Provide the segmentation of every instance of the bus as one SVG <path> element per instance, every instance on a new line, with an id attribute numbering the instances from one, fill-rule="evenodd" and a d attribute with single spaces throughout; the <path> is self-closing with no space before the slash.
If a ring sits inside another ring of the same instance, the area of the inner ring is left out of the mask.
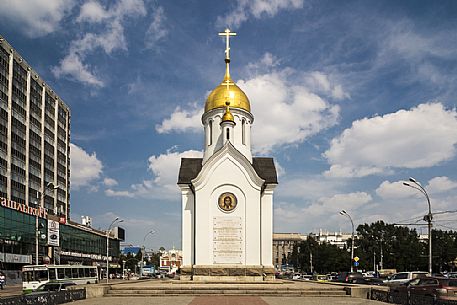
<path id="1" fill-rule="evenodd" d="M 28 265 L 22 267 L 22 273 L 23 293 L 29 293 L 36 289 L 40 286 L 49 282 L 72 282 L 76 284 L 85 284 L 98 283 L 98 270 L 96 266 L 72 265 Z"/>

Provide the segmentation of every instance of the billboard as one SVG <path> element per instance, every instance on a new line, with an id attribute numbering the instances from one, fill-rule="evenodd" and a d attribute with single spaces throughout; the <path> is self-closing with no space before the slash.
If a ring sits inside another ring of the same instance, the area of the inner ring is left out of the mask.
<path id="1" fill-rule="evenodd" d="M 59 223 L 58 221 L 50 220 L 48 220 L 48 245 L 50 246 L 54 246 L 59 247 L 59 238 L 60 236 Z"/>

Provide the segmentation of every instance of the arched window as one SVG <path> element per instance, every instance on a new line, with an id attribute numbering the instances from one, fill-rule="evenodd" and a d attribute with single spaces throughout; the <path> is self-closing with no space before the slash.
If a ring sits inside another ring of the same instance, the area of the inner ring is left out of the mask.
<path id="1" fill-rule="evenodd" d="M 211 119 L 209 122 L 209 135 L 208 146 L 212 145 L 213 129 L 213 122 Z"/>
<path id="2" fill-rule="evenodd" d="M 242 144 L 245 145 L 245 129 L 246 121 L 243 117 L 242 122 Z"/>
<path id="3" fill-rule="evenodd" d="M 228 127 L 226 130 L 226 136 L 227 140 L 230 140 L 230 131 Z"/>

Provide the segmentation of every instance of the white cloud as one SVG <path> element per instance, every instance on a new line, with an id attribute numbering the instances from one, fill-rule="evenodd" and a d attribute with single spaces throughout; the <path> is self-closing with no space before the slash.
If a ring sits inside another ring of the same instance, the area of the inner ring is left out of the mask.
<path id="1" fill-rule="evenodd" d="M 345 92 L 341 84 L 338 84 L 331 80 L 330 79 L 328 74 L 325 74 L 319 71 L 314 71 L 305 76 L 305 80 L 309 85 L 309 87 L 317 92 L 321 92 L 337 100 L 345 99 L 350 97 L 349 93 Z"/>
<path id="2" fill-rule="evenodd" d="M 280 146 L 299 143 L 327 128 L 334 126 L 338 122 L 340 109 L 338 105 L 332 105 L 316 94 L 312 92 L 305 86 L 295 83 L 294 71 L 284 70 L 261 75 L 245 81 L 241 80 L 237 83 L 246 93 L 251 102 L 251 106 L 255 119 L 252 129 L 252 143 L 254 152 L 265 154 Z"/>
<path id="3" fill-rule="evenodd" d="M 177 185 L 177 175 L 179 169 L 181 158 L 201 158 L 203 154 L 199 151 L 190 150 L 188 151 L 180 152 L 169 150 L 165 153 L 158 156 L 151 156 L 148 161 L 149 162 L 148 169 L 153 175 L 152 179 L 145 180 L 141 183 L 132 185 L 129 191 L 119 191 L 107 190 L 106 195 L 114 197 L 136 197 L 149 198 L 172 199 L 176 199 L 179 193 L 179 189 Z"/>
<path id="4" fill-rule="evenodd" d="M 203 126 L 201 122 L 201 117 L 203 113 L 203 108 L 196 103 L 192 104 L 193 105 L 188 105 L 188 109 L 185 110 L 178 106 L 171 115 L 170 118 L 163 120 L 161 124 L 156 125 L 156 131 L 159 133 L 182 132 L 200 132 L 203 130 Z"/>
<path id="5" fill-rule="evenodd" d="M 79 81 L 86 84 L 91 85 L 98 87 L 103 87 L 103 82 L 96 77 L 90 70 L 90 66 L 85 65 L 81 62 L 81 58 L 75 53 L 70 53 L 60 61 L 60 66 L 52 67 L 51 70 L 54 75 L 59 78 L 63 76 L 68 76 L 72 79 Z"/>
<path id="6" fill-rule="evenodd" d="M 267 154 L 275 148 L 301 143 L 307 138 L 337 124 L 341 107 L 329 103 L 323 98 L 313 92 L 306 83 L 301 82 L 307 75 L 289 68 L 278 70 L 254 76 L 246 80 L 241 80 L 237 83 L 247 95 L 251 103 L 251 110 L 255 118 L 252 130 L 252 144 L 254 153 Z M 198 105 L 192 104 L 185 109 L 181 107 L 176 109 L 170 118 L 165 119 L 160 125 L 156 126 L 156 130 L 162 133 L 191 131 L 198 132 L 203 130 L 201 123 L 201 114 L 202 108 L 198 109 Z M 270 55 L 262 57 L 261 61 L 270 62 L 270 68 L 274 68 L 277 61 Z M 339 85 L 329 81 L 330 77 L 326 77 L 330 89 Z M 250 66 L 255 69 L 257 63 Z"/>
<path id="7" fill-rule="evenodd" d="M 105 191 L 105 195 L 106 195 L 109 197 L 120 197 L 133 198 L 135 195 L 132 193 L 128 191 L 115 191 L 111 189 L 106 189 Z"/>
<path id="8" fill-rule="evenodd" d="M 118 183 L 115 179 L 111 178 L 104 178 L 103 183 L 106 186 L 110 187 L 118 185 Z"/>
<path id="9" fill-rule="evenodd" d="M 85 3 L 81 6 L 80 13 L 80 14 L 76 20 L 79 22 L 99 22 L 103 20 L 104 19 L 109 17 L 109 12 L 104 9 L 98 2 L 92 1 L 90 1 Z"/>
<path id="10" fill-rule="evenodd" d="M 93 68 L 88 65 L 83 63 L 85 58 L 92 52 L 97 49 L 102 49 L 107 55 L 117 50 L 127 50 L 127 44 L 125 36 L 123 22 L 128 18 L 135 18 L 145 16 L 146 12 L 143 0 L 120 0 L 106 9 L 96 2 L 92 1 L 84 4 L 81 8 L 77 21 L 89 24 L 94 28 L 94 23 L 99 24 L 100 31 L 85 33 L 82 37 L 71 42 L 67 55 L 60 61 L 58 66 L 52 68 L 53 73 L 57 78 L 66 77 L 83 83 L 90 86 L 101 87 L 105 85 L 100 76 L 97 76 Z"/>
<path id="11" fill-rule="evenodd" d="M 157 42 L 163 39 L 168 34 L 168 30 L 164 26 L 164 22 L 166 21 L 166 17 L 164 11 L 162 7 L 159 7 L 154 10 L 151 23 L 146 33 L 145 44 L 147 48 L 152 48 L 156 46 Z"/>
<path id="12" fill-rule="evenodd" d="M 402 181 L 391 182 L 387 181 L 383 181 L 380 186 L 376 189 L 376 193 L 381 197 L 384 199 L 394 199 L 407 198 L 417 194 L 417 191 L 411 188 L 404 185 Z"/>
<path id="13" fill-rule="evenodd" d="M 303 0 L 237 0 L 237 4 L 233 11 L 223 17 L 218 17 L 217 22 L 218 26 L 227 26 L 237 28 L 244 22 L 252 17 L 259 19 L 265 16 L 272 17 L 276 15 L 280 10 L 291 9 L 299 9 L 303 7 Z"/>
<path id="14" fill-rule="evenodd" d="M 275 195 L 280 198 L 291 198 L 310 199 L 315 200 L 323 194 L 334 194 L 345 185 L 342 181 L 333 179 L 327 179 L 321 176 L 314 176 L 312 177 L 305 177 L 293 178 L 285 177 L 283 181 L 282 179 L 275 192 Z"/>
<path id="15" fill-rule="evenodd" d="M 328 150 L 323 154 L 331 166 L 326 175 L 336 177 L 360 177 L 375 174 L 388 173 L 394 168 L 412 168 L 431 167 L 453 158 L 456 152 L 455 147 L 457 143 L 457 114 L 455 109 L 446 110 L 441 103 L 427 103 L 408 110 L 401 110 L 397 112 L 371 118 L 366 118 L 356 121 L 338 137 L 333 139 Z"/>
<path id="16" fill-rule="evenodd" d="M 457 188 L 457 181 L 453 181 L 447 177 L 443 176 L 441 177 L 435 177 L 431 179 L 426 187 L 427 191 L 431 193 L 439 193 L 444 192 L 455 189 Z"/>
<path id="17" fill-rule="evenodd" d="M 342 227 L 347 227 L 348 220 L 339 215 L 339 212 L 344 209 L 351 215 L 353 219 L 359 214 L 357 211 L 372 202 L 372 196 L 364 192 L 353 192 L 355 193 L 338 194 L 328 197 L 324 197 L 320 198 L 306 207 L 300 207 L 294 204 L 286 203 L 281 203 L 275 204 L 274 211 L 275 230 L 286 231 L 297 231 L 302 232 L 305 226 L 309 230 L 314 229 L 324 228 L 336 230 Z"/>
<path id="18" fill-rule="evenodd" d="M 30 37 L 39 37 L 53 32 L 57 30 L 61 21 L 71 10 L 74 6 L 76 1 L 72 0 L 48 0 L 44 1 L 40 0 L 2 0 L 0 3 L 0 18 L 6 19 L 10 22 L 17 24 L 17 29 L 23 31 Z"/>
<path id="19" fill-rule="evenodd" d="M 99 178 L 102 172 L 102 162 L 98 160 L 95 152 L 89 154 L 81 148 L 74 144 L 70 144 L 71 160 L 71 187 L 77 189 L 83 186 L 89 186 L 95 181 Z"/>

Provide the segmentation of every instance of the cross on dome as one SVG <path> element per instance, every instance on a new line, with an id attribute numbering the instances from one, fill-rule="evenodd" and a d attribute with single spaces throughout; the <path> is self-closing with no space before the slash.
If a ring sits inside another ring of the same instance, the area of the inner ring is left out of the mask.
<path id="1" fill-rule="evenodd" d="M 226 58 L 225 56 L 226 61 L 230 61 L 230 47 L 229 40 L 230 36 L 236 36 L 236 34 L 235 32 L 231 32 L 230 29 L 227 28 L 224 32 L 218 33 L 219 36 L 225 36 L 226 38 L 226 51 L 225 49 Z"/>

